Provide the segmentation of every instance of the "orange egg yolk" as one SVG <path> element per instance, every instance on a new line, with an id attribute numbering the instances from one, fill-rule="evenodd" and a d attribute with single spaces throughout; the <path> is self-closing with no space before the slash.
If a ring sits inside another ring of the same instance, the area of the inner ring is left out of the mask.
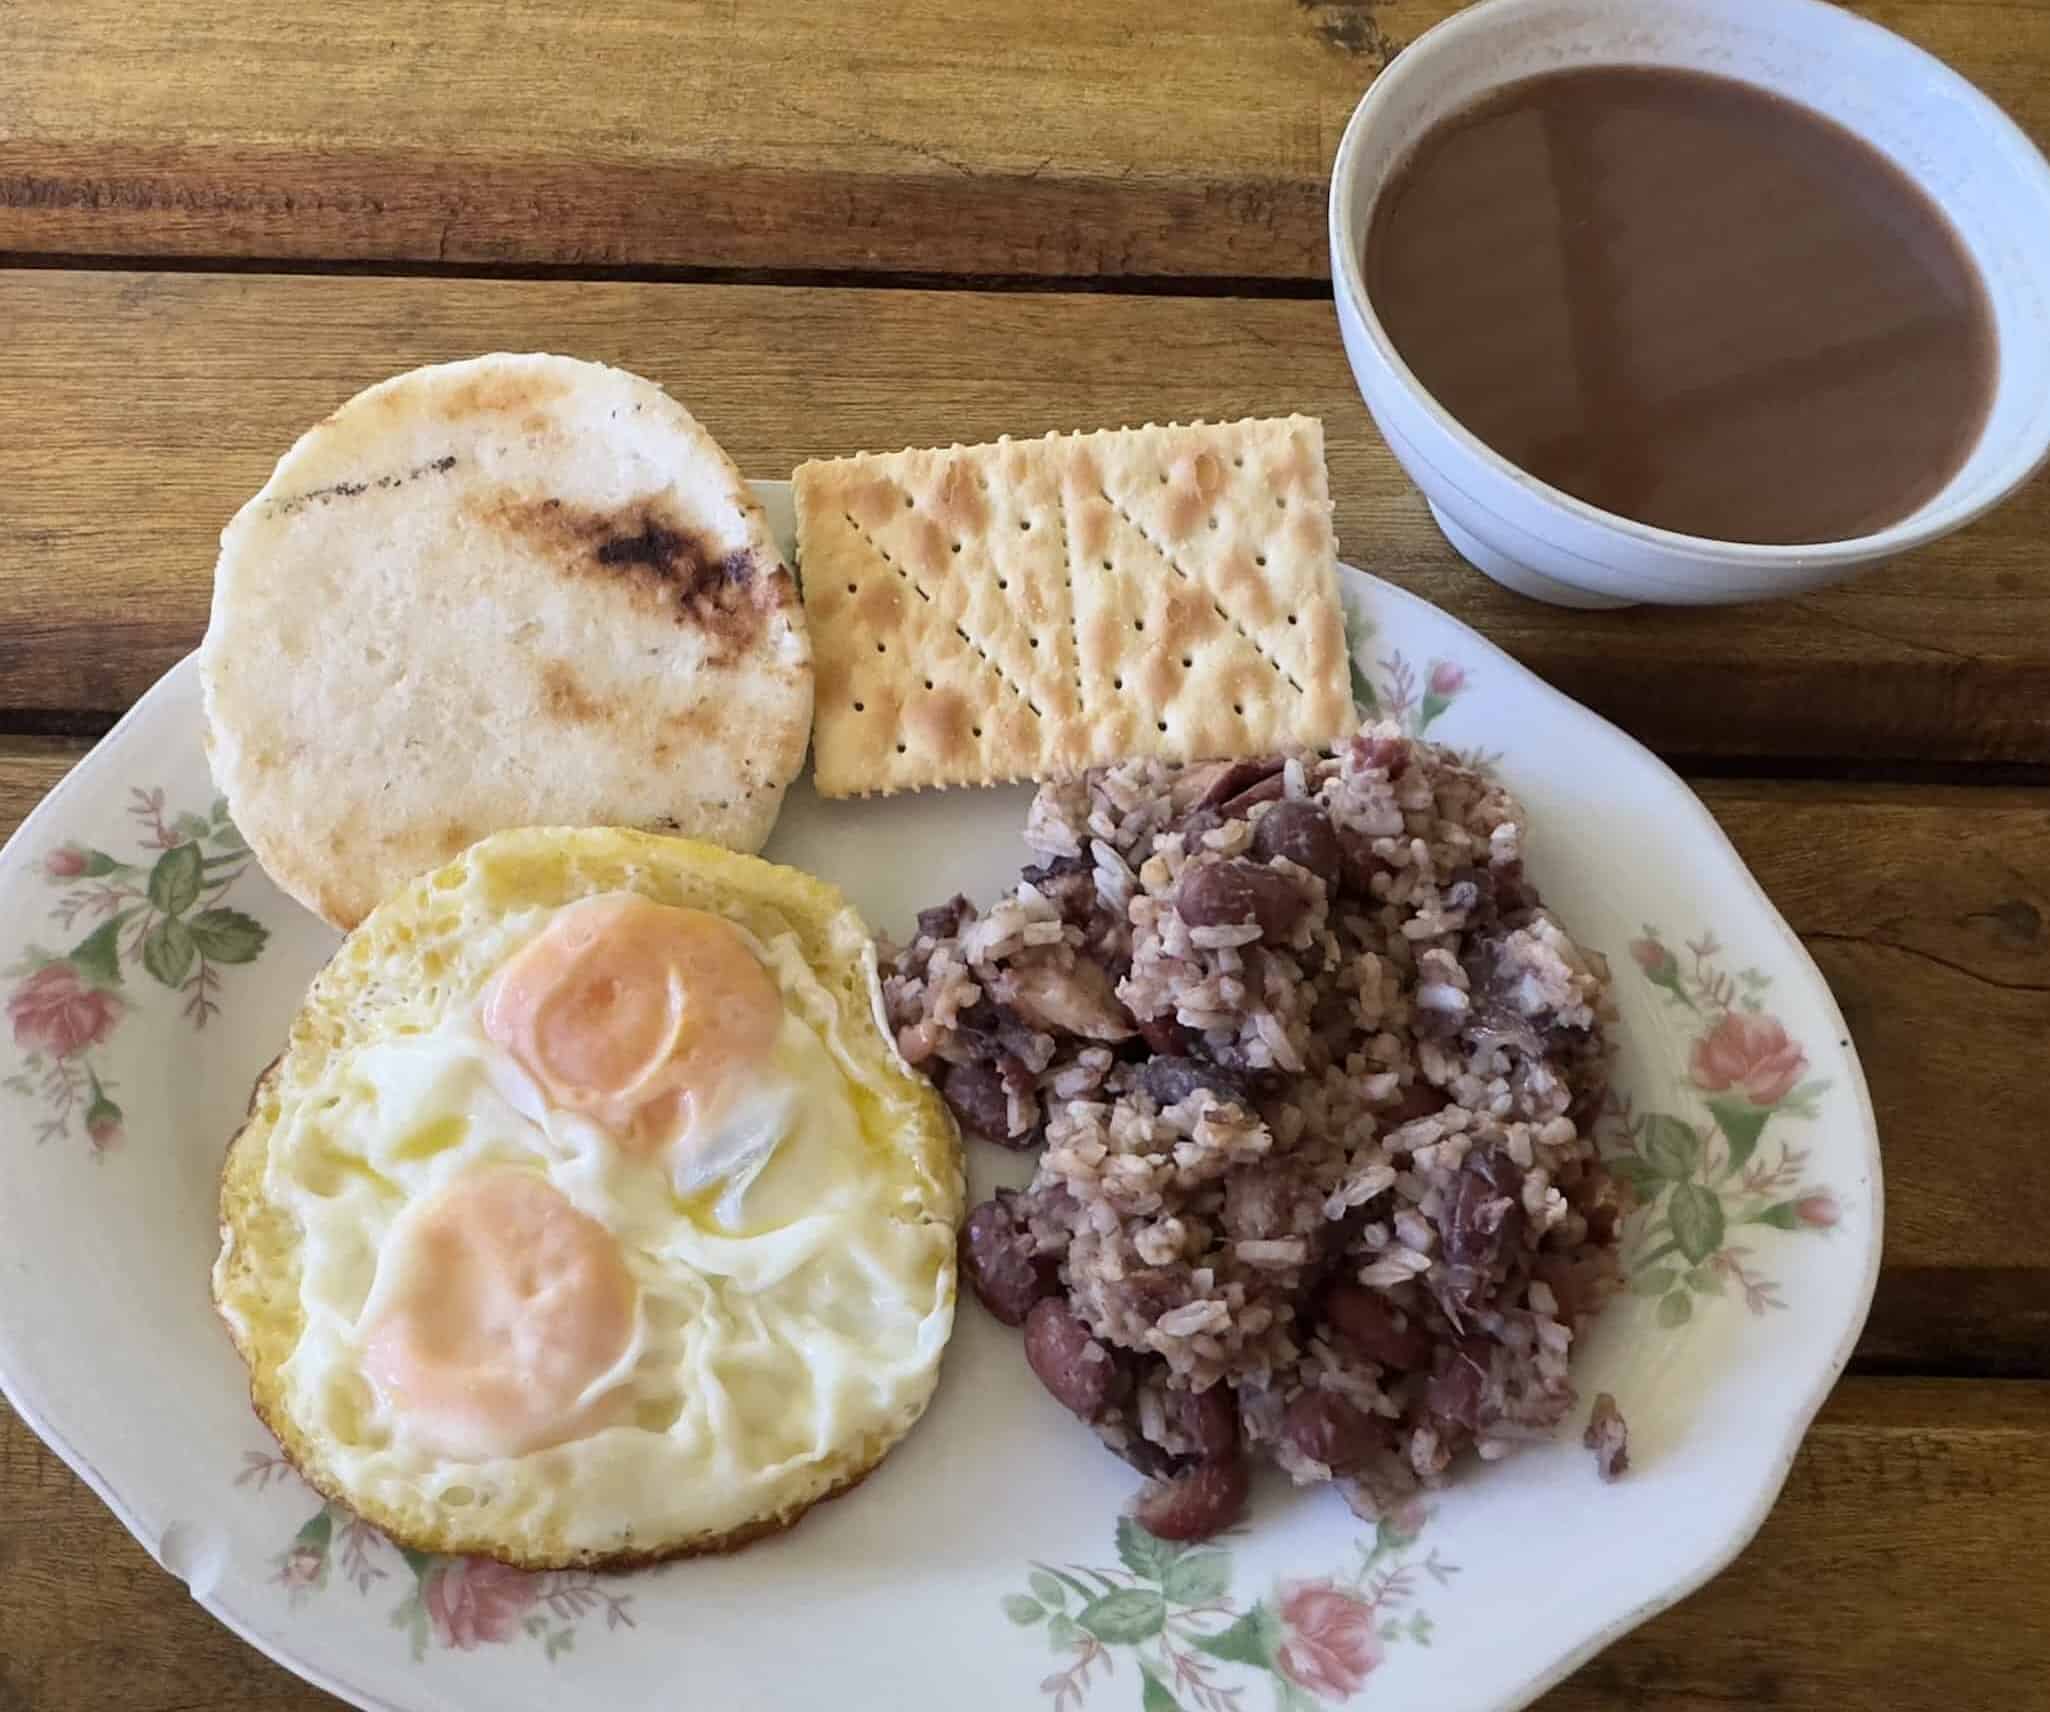
<path id="1" fill-rule="evenodd" d="M 552 1106 L 590 1116 L 630 1149 L 653 1150 L 675 1132 L 684 1106 L 703 1110 L 769 1053 L 783 1021 L 779 988 L 736 928 L 706 912 L 661 905 L 634 894 L 607 894 L 569 905 L 502 968 L 483 997 L 483 1030 L 533 1077 Z"/>
<path id="2" fill-rule="evenodd" d="M 610 1422 L 614 1399 L 582 1400 L 587 1389 L 617 1365 L 633 1338 L 636 1288 L 614 1237 L 541 1177 L 512 1167 L 491 1167 L 464 1175 L 414 1210 L 388 1243 L 363 1343 L 365 1373 L 409 1435 L 435 1452 L 465 1460 L 519 1455 L 595 1432 Z"/>

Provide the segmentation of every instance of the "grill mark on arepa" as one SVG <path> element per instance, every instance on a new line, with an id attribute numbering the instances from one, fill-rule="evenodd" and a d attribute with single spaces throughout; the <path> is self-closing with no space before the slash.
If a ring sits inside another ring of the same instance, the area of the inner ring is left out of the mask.
<path id="1" fill-rule="evenodd" d="M 290 515 L 317 501 L 324 504 L 338 498 L 353 498 L 373 490 L 390 491 L 431 474 L 444 474 L 455 467 L 458 460 L 452 453 L 401 473 L 389 473 L 361 481 L 341 481 L 269 501 L 266 508 L 273 515 Z"/>
<path id="2" fill-rule="evenodd" d="M 614 510 L 598 510 L 556 498 L 534 501 L 508 494 L 473 509 L 479 523 L 519 536 L 548 554 L 567 574 L 603 578 L 672 613 L 679 625 L 700 630 L 716 644 L 711 664 L 723 664 L 757 645 L 771 615 L 792 600 L 788 577 L 778 564 L 763 576 L 752 549 L 723 551 L 666 511 L 659 495 L 637 500 Z"/>

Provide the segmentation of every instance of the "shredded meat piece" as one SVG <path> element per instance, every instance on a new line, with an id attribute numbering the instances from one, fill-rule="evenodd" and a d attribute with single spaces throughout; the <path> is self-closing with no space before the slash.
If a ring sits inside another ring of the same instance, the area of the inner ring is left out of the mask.
<path id="1" fill-rule="evenodd" d="M 1472 1456 L 1491 1459 L 1560 1430 L 1576 1408 L 1568 1361 L 1587 1322 L 1621 1286 L 1616 1245 L 1629 1198 L 1593 1140 L 1608 1075 L 1606 964 L 1571 939 L 1521 875 L 1522 812 L 1500 783 L 1452 753 L 1380 724 L 1337 749 L 1200 765 L 1133 762 L 1043 786 L 1026 821 L 1033 866 L 982 912 L 943 904 L 885 974 L 884 1006 L 910 1061 L 925 1065 L 965 1124 L 1009 1145 L 1043 1147 L 1031 1184 L 978 1207 L 961 1244 L 962 1278 L 1000 1320 L 1021 1326 L 1029 1366 L 1101 1443 L 1155 1481 L 1136 1513 L 1165 1537 L 1200 1539 L 1241 1514 L 1255 1458 L 1300 1481 L 1332 1481 L 1362 1514 L 1386 1513 Z M 1605 1473 L 1622 1465 L 1621 1421 L 1610 1408 L 1594 1424 Z"/>
<path id="2" fill-rule="evenodd" d="M 1130 1016 L 1118 1002 L 1109 976 L 1101 965 L 1087 961 L 1043 956 L 1016 959 L 997 976 L 992 989 L 997 1001 L 1037 1027 L 1099 1041 L 1116 1042 L 1131 1038 L 1137 1030 Z"/>

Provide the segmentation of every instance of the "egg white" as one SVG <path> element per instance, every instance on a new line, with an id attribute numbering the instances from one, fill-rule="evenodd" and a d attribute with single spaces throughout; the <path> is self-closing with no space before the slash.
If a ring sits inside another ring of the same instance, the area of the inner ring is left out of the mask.
<path id="1" fill-rule="evenodd" d="M 335 1060 L 271 1135 L 264 1193 L 299 1229 L 301 1333 L 280 1371 L 283 1401 L 341 1483 L 376 1508 L 468 1510 L 495 1535 L 548 1538 L 579 1554 L 631 1551 L 642 1542 L 740 1529 L 775 1510 L 777 1494 L 848 1442 L 899 1432 L 909 1398 L 921 1405 L 951 1321 L 950 1291 L 935 1285 L 949 1258 L 899 1178 L 876 1170 L 859 1107 L 860 1069 L 840 1034 L 834 1003 L 790 937 L 766 944 L 748 937 L 785 996 L 785 1017 L 766 1061 L 669 1151 L 636 1156 L 588 1118 L 552 1108 L 516 1063 L 484 1036 L 467 1006 L 421 1031 L 378 1038 Z M 526 1455 L 462 1462 L 432 1450 L 363 1378 L 361 1336 L 406 1215 L 461 1175 L 496 1164 L 534 1171 L 616 1238 L 639 1295 L 628 1350 L 582 1399 L 613 1399 L 617 1425 Z M 546 911 L 506 924 L 508 946 L 545 926 Z"/>

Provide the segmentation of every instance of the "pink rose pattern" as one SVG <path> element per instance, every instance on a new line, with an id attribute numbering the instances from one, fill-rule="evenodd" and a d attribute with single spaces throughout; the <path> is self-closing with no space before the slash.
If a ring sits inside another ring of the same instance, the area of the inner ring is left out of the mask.
<path id="1" fill-rule="evenodd" d="M 1438 659 L 1428 661 L 1420 671 L 1398 650 L 1377 660 L 1378 681 L 1360 665 L 1366 643 L 1363 634 L 1352 634 L 1354 699 L 1363 719 L 1394 720 L 1410 737 L 1422 739 L 1468 685 L 1467 670 L 1457 663 Z M 1366 621 L 1361 614 L 1348 608 L 1349 632 L 1360 632 Z"/>
<path id="2" fill-rule="evenodd" d="M 252 860 L 221 799 L 206 813 L 168 814 L 163 790 L 135 790 L 129 808 L 140 850 L 133 861 L 71 840 L 43 853 L 41 877 L 55 892 L 46 924 L 69 941 L 67 950 L 30 945 L 23 959 L 0 974 L 15 984 L 0 991 L 19 1066 L 0 1078 L 0 1086 L 39 1107 L 38 1142 L 62 1139 L 81 1129 L 96 1157 L 121 1143 L 126 1119 L 105 1056 L 113 1037 L 137 1004 L 129 976 L 139 974 L 181 995 L 183 1017 L 198 1029 L 218 1012 L 224 969 L 256 961 L 268 940 L 268 929 L 225 900 Z"/>
<path id="3" fill-rule="evenodd" d="M 44 964 L 17 987 L 6 1002 L 15 1045 L 26 1052 L 44 1053 L 58 1059 L 74 1058 L 103 1042 L 121 1015 L 123 1002 L 113 993 L 88 984 L 71 962 L 59 960 Z"/>
<path id="4" fill-rule="evenodd" d="M 1353 1576 L 1286 1582 L 1247 1608 L 1231 1597 L 1230 1553 L 1213 1543 L 1188 1548 L 1156 1540 L 1128 1517 L 1117 1523 L 1118 1567 L 1032 1564 L 1028 1589 L 1002 1599 L 1004 1616 L 1020 1627 L 1041 1629 L 1061 1666 L 1040 1683 L 1055 1712 L 1075 1712 L 1124 1655 L 1137 1664 L 1145 1706 L 1244 1712 L 1245 1686 L 1219 1674 L 1233 1664 L 1268 1674 L 1278 1712 L 1304 1712 L 1359 1696 L 1395 1643 L 1430 1644 L 1431 1620 L 1415 1603 L 1426 1576 L 1442 1586 L 1457 1567 L 1412 1551 L 1430 1513 L 1415 1502 L 1380 1522 Z M 1756 970 L 1727 971 L 1712 937 L 1686 944 L 1686 961 L 1650 926 L 1625 948 L 1638 973 L 1696 1022 L 1678 1087 L 1705 1107 L 1706 1118 L 1637 1111 L 1617 1096 L 1602 1121 L 1610 1162 L 1637 1197 L 1625 1258 L 1633 1294 L 1657 1298 L 1656 1323 L 1670 1329 L 1688 1322 L 1699 1299 L 1737 1293 L 1755 1315 L 1786 1305 L 1746 1239 L 1749 1228 L 1829 1231 L 1845 1218 L 1845 1206 L 1828 1188 L 1804 1183 L 1808 1153 L 1776 1136 L 1773 1149 L 1760 1147 L 1768 1123 L 1813 1118 L 1827 1083 L 1802 1080 L 1807 1054 L 1764 1005 L 1771 979 Z M 1463 665 L 1435 658 L 1419 669 L 1397 651 L 1375 659 L 1371 617 L 1347 600 L 1347 635 L 1355 700 L 1363 719 L 1390 719 L 1412 738 L 1423 738 L 1470 683 Z M 1498 757 L 1473 752 L 1461 758 L 1485 772 Z"/>
<path id="5" fill-rule="evenodd" d="M 1458 1570 L 1433 1551 L 1418 1561 L 1412 1552 L 1430 1514 L 1416 1501 L 1380 1521 L 1351 1577 L 1286 1582 L 1242 1612 L 1230 1593 L 1230 1552 L 1158 1541 L 1127 1517 L 1116 1528 L 1120 1567 L 1074 1571 L 1034 1564 L 1028 1592 L 1002 1601 L 1012 1623 L 1045 1626 L 1054 1651 L 1070 1661 L 1040 1684 L 1059 1712 L 1079 1707 L 1098 1671 L 1109 1677 L 1113 1649 L 1133 1648 L 1149 1692 L 1206 1712 L 1238 1712 L 1241 1691 L 1216 1680 L 1220 1664 L 1239 1663 L 1271 1673 L 1280 1705 L 1313 1707 L 1357 1696 L 1396 1641 L 1430 1645 L 1433 1624 L 1414 1604 L 1424 1576 L 1443 1587 Z M 1799 1082 L 1807 1056 L 1760 1000 L 1770 980 L 1754 971 L 1726 974 L 1713 938 L 1688 943 L 1690 969 L 1650 927 L 1626 949 L 1642 975 L 1706 1024 L 1688 1053 L 1688 1082 L 1707 1099 L 1721 1144 L 1668 1114 L 1634 1114 L 1625 1098 L 1609 1113 L 1614 1163 L 1652 1215 L 1637 1230 L 1630 1266 L 1633 1293 L 1660 1296 L 1660 1324 L 1685 1323 L 1694 1297 L 1737 1285 L 1754 1314 L 1785 1305 L 1743 1245 L 1723 1239 L 1745 1225 L 1828 1231 L 1844 1217 L 1840 1199 L 1823 1187 L 1782 1195 L 1800 1177 L 1807 1154 L 1783 1143 L 1770 1163 L 1756 1156 L 1764 1121 L 1779 1111 L 1809 1117 L 1825 1084 Z M 410 1631 L 416 1659 L 433 1646 L 461 1652 L 535 1637 L 551 1662 L 570 1647 L 582 1618 L 603 1609 L 606 1630 L 634 1626 L 630 1596 L 611 1594 L 588 1572 L 529 1574 L 492 1561 L 404 1552 L 333 1503 L 324 1503 L 277 1557 L 275 1579 L 294 1603 L 327 1587 L 333 1562 L 362 1595 L 391 1573 L 377 1558 L 395 1550 L 415 1579 L 393 1620 Z M 123 1016 L 123 1003 L 83 945 L 68 957 L 41 957 L 6 1002 L 16 1045 L 63 1066 L 102 1044 Z M 1399 652 L 1382 659 L 1382 687 L 1361 673 L 1362 637 L 1351 635 L 1355 694 L 1365 717 L 1389 717 L 1420 738 L 1468 684 L 1463 666 L 1433 659 L 1419 676 Z M 45 854 L 42 871 L 54 885 L 142 871 L 97 851 L 67 843 Z M 119 1139 L 122 1114 L 92 1074 L 85 1124 L 96 1149 Z M 181 842 L 163 820 L 163 792 L 137 792 L 132 813 L 152 826 L 144 847 L 168 852 Z M 248 1453 L 236 1484 L 263 1487 L 291 1472 L 276 1454 Z M 248 855 L 217 803 L 215 862 Z M 242 963 L 260 954 L 266 932 L 243 916 L 252 937 Z M 183 815 L 175 825 L 188 842 L 208 824 Z M 204 995 L 186 1013 L 201 1027 L 212 1010 Z M 1673 1255 L 1695 1266 L 1673 1285 Z M 68 927 L 82 905 L 69 899 L 59 914 Z M 1349 609 L 1349 632 L 1365 622 Z"/>
<path id="6" fill-rule="evenodd" d="M 1356 1694 L 1383 1656 L 1375 1606 L 1357 1593 L 1326 1580 L 1283 1584 L 1277 1604 L 1284 1635 L 1276 1651 L 1276 1669 L 1311 1695 L 1340 1702 Z"/>
<path id="7" fill-rule="evenodd" d="M 1363 720 L 1391 719 L 1413 738 L 1422 738 L 1470 684 L 1467 669 L 1456 661 L 1433 658 L 1419 669 L 1399 649 L 1377 657 L 1374 651 L 1376 623 L 1362 604 L 1347 594 L 1343 603 L 1353 698 Z M 1471 757 L 1485 764 L 1489 757 Z"/>
<path id="8" fill-rule="evenodd" d="M 1713 1094 L 1736 1088 L 1754 1105 L 1771 1108 L 1784 1100 L 1798 1082 L 1806 1061 L 1804 1053 L 1787 1035 L 1777 1018 L 1731 1010 L 1707 1033 L 1695 1041 L 1690 1058 L 1691 1077 L 1697 1087 Z"/>
<path id="9" fill-rule="evenodd" d="M 1817 1192 L 1802 1197 L 1794 1203 L 1794 1215 L 1800 1223 L 1812 1228 L 1825 1229 L 1837 1224 L 1841 1216 L 1841 1209 L 1834 1196 L 1826 1192 Z"/>
<path id="10" fill-rule="evenodd" d="M 273 1580 L 294 1607 L 325 1592 L 336 1575 L 365 1598 L 386 1581 L 404 1592 L 391 1612 L 391 1625 L 406 1631 L 414 1659 L 424 1659 L 430 1651 L 465 1652 L 533 1642 L 550 1663 L 572 1648 L 584 1620 L 603 1614 L 603 1632 L 635 1627 L 631 1595 L 617 1593 L 600 1577 L 583 1571 L 529 1573 L 489 1560 L 420 1553 L 400 1548 L 338 1504 L 327 1502 L 315 1509 L 273 1561 Z M 298 1485 L 288 1462 L 275 1452 L 246 1452 L 235 1485 L 261 1491 L 276 1483 Z"/>
<path id="11" fill-rule="evenodd" d="M 1754 1246 L 1754 1232 L 1831 1230 L 1846 1213 L 1834 1192 L 1806 1180 L 1808 1151 L 1784 1139 L 1785 1124 L 1815 1118 L 1827 1083 L 1804 1079 L 1808 1054 L 1766 1007 L 1771 980 L 1757 969 L 1730 970 L 1713 936 L 1684 943 L 1684 957 L 1650 926 L 1627 949 L 1636 968 L 1691 1025 L 1685 1074 L 1676 1085 L 1698 1103 L 1697 1111 L 1635 1111 L 1627 1098 L 1614 1097 L 1603 1124 L 1610 1167 L 1631 1187 L 1638 1205 L 1626 1241 L 1625 1262 L 1632 1293 L 1655 1302 L 1655 1323 L 1670 1330 L 1689 1324 L 1710 1299 L 1735 1296 L 1756 1316 L 1788 1305 Z"/>
<path id="12" fill-rule="evenodd" d="M 1281 1584 L 1246 1606 L 1232 1595 L 1232 1554 L 1215 1541 L 1187 1546 L 1157 1539 L 1127 1516 L 1116 1525 L 1117 1565 L 1087 1568 L 1041 1563 L 1031 1565 L 1028 1591 L 1004 1597 L 1001 1608 L 1014 1625 L 1041 1629 L 1061 1666 L 1040 1682 L 1055 1712 L 1077 1712 L 1096 1683 L 1114 1676 L 1117 1657 L 1129 1657 L 1144 1682 L 1143 1704 L 1195 1712 L 1244 1712 L 1244 1688 L 1226 1673 L 1235 1666 L 1267 1674 L 1280 1712 L 1302 1712 L 1350 1700 L 1364 1688 L 1394 1644 L 1430 1645 L 1434 1626 L 1418 1601 L 1429 1585 L 1445 1586 L 1458 1571 L 1433 1549 L 1420 1557 L 1416 1549 L 1431 1512 L 1416 1500 L 1378 1521 L 1374 1536 L 1360 1542 L 1353 1572 Z"/>
<path id="13" fill-rule="evenodd" d="M 489 1560 L 457 1558 L 438 1563 L 422 1581 L 423 1601 L 438 1644 L 467 1652 L 484 1645 L 502 1644 L 513 1637 L 540 1597 L 538 1577 Z"/>

